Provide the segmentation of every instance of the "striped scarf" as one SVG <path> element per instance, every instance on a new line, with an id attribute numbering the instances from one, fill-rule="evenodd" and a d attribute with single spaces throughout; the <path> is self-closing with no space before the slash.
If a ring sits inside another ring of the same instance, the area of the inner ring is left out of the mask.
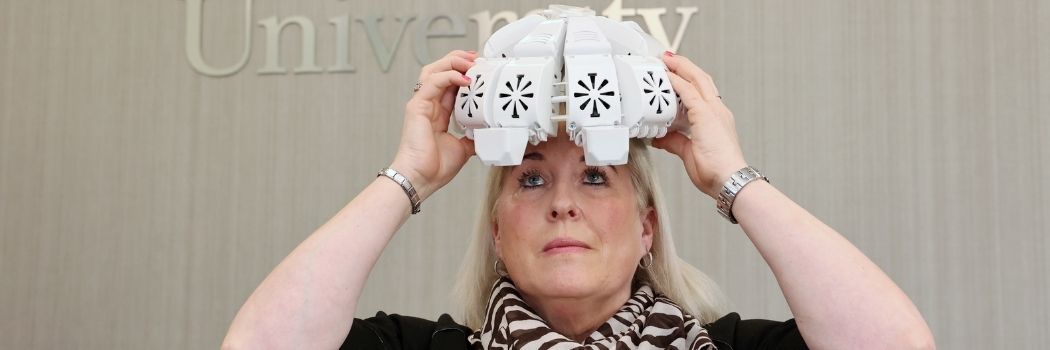
<path id="1" fill-rule="evenodd" d="M 581 344 L 567 338 L 551 329 L 523 299 L 509 279 L 500 278 L 493 287 L 483 326 L 468 337 L 473 349 L 536 350 L 582 349 L 593 350 L 652 348 L 665 349 L 695 349 L 716 350 L 707 332 L 693 316 L 684 313 L 679 306 L 661 294 L 656 294 L 647 284 L 638 288 L 620 310 L 594 332 Z"/>

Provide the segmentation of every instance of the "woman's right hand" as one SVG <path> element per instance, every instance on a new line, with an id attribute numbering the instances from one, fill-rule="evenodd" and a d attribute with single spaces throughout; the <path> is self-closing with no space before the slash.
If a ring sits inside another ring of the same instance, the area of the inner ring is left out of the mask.
<path id="1" fill-rule="evenodd" d="M 421 199 L 426 199 L 431 194 L 445 185 L 461 170 L 465 163 L 474 153 L 474 142 L 466 137 L 457 138 L 447 132 L 458 87 L 470 85 L 470 78 L 465 75 L 466 71 L 473 66 L 477 54 L 472 51 L 455 50 L 449 53 L 444 57 L 423 67 L 418 80 L 422 85 L 406 105 L 402 133 L 399 148 L 391 167 L 406 176 L 417 191 Z"/>

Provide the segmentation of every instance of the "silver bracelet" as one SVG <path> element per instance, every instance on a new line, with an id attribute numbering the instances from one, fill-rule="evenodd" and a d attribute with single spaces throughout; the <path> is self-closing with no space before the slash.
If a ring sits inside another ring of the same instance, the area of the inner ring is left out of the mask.
<path id="1" fill-rule="evenodd" d="M 724 183 L 721 191 L 719 192 L 717 200 L 717 209 L 719 213 L 733 224 L 738 223 L 732 212 L 732 207 L 738 193 L 748 184 L 755 180 L 761 179 L 769 182 L 769 180 L 756 169 L 750 166 L 746 166 L 736 172 Z"/>
<path id="2" fill-rule="evenodd" d="M 412 210 L 411 214 L 416 214 L 420 212 L 421 202 L 417 192 L 407 178 L 392 168 L 385 168 L 380 170 L 377 176 L 385 176 L 396 182 L 404 191 L 409 198 Z"/>

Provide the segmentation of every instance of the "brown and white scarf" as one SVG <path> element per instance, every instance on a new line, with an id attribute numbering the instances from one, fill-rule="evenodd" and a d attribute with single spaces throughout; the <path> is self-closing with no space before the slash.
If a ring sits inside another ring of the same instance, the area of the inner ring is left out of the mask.
<path id="1" fill-rule="evenodd" d="M 679 306 L 661 294 L 656 294 L 649 286 L 644 285 L 637 289 L 621 309 L 580 344 L 552 330 L 523 299 L 509 279 L 501 278 L 494 285 L 482 327 L 467 338 L 474 349 L 537 350 L 590 349 L 630 349 L 647 348 L 692 350 L 696 349 L 711 350 L 716 349 L 707 332 L 693 316 L 684 313 Z"/>

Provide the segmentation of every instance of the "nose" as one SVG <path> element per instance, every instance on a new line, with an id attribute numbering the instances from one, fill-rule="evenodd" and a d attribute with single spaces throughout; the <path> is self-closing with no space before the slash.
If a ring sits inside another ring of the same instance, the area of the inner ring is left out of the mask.
<path id="1" fill-rule="evenodd" d="M 548 213 L 548 220 L 552 221 L 563 220 L 574 220 L 580 218 L 582 213 L 575 199 L 570 185 L 564 183 L 555 186 L 552 194 L 551 207 Z"/>

